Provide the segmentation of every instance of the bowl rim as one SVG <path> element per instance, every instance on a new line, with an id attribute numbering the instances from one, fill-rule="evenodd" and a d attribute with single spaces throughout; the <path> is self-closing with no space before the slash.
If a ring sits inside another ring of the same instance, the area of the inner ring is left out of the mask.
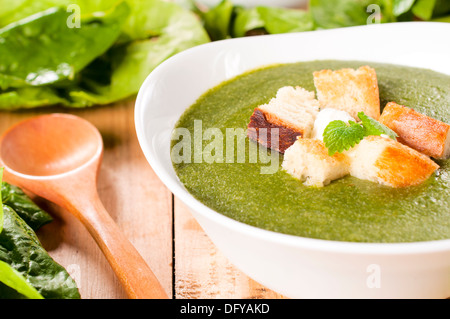
<path id="1" fill-rule="evenodd" d="M 376 242 L 352 242 L 303 237 L 295 235 L 286 234 L 264 229 L 235 220 L 220 213 L 203 204 L 186 190 L 179 181 L 173 179 L 157 161 L 156 156 L 148 145 L 143 125 L 140 116 L 148 103 L 144 103 L 145 93 L 152 82 L 157 80 L 158 76 L 170 67 L 172 63 L 211 48 L 225 46 L 230 43 L 238 43 L 242 41 L 260 41 L 265 38 L 301 38 L 302 34 L 317 33 L 329 33 L 350 32 L 354 30 L 365 28 L 393 28 L 413 25 L 423 27 L 435 26 L 446 28 L 450 31 L 450 24 L 439 22 L 402 22 L 371 25 L 356 26 L 344 28 L 280 34 L 265 35 L 254 37 L 235 38 L 206 43 L 183 51 L 171 57 L 163 62 L 148 75 L 141 87 L 136 97 L 134 119 L 138 141 L 146 159 L 157 176 L 172 193 L 192 210 L 206 218 L 234 231 L 246 234 L 254 238 L 289 246 L 313 250 L 365 255 L 400 255 L 423 254 L 441 252 L 450 252 L 450 239 L 414 242 L 396 242 L 392 243 Z"/>

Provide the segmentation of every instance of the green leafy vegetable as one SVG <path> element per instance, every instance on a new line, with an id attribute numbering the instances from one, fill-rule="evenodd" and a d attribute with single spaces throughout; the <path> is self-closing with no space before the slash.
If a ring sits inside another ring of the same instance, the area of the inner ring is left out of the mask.
<path id="1" fill-rule="evenodd" d="M 389 136 L 391 139 L 396 140 L 397 134 L 389 128 L 376 120 L 369 116 L 364 114 L 364 113 L 359 111 L 358 116 L 365 130 L 365 136 L 376 135 L 381 135 L 383 134 Z"/>
<path id="2" fill-rule="evenodd" d="M 13 185 L 3 182 L 1 186 L 1 197 L 3 204 L 8 206 L 11 208 L 35 231 L 46 224 L 50 223 L 53 219 L 48 213 L 44 211 L 38 206 L 19 188 Z"/>
<path id="3" fill-rule="evenodd" d="M 416 0 L 393 0 L 393 12 L 395 16 L 399 16 L 406 13 L 411 10 L 412 7 L 415 1 Z"/>
<path id="4" fill-rule="evenodd" d="M 434 7 L 435 9 L 436 0 L 418 0 L 412 8 L 412 11 L 414 15 L 424 20 L 429 20 L 432 19 Z"/>
<path id="5" fill-rule="evenodd" d="M 366 24 L 369 16 L 367 9 L 368 6 L 377 1 L 369 0 L 311 0 L 309 5 L 312 15 L 317 26 L 322 29 L 345 27 Z"/>
<path id="6" fill-rule="evenodd" d="M 0 61 L 0 109 L 30 108 L 56 104 L 72 107 L 86 107 L 98 104 L 109 104 L 135 95 L 150 72 L 163 61 L 175 54 L 191 47 L 211 41 L 197 16 L 174 3 L 158 0 L 97 1 L 79 0 L 69 2 L 79 5 L 81 14 L 81 28 L 71 28 L 67 27 L 67 20 L 72 13 L 67 11 L 68 0 L 29 1 L 22 0 L 23 5 L 4 4 L 14 16 L 23 18 L 20 12 L 37 14 L 6 26 L 0 34 L 0 42 L 5 45 L 0 47 L 0 55 L 8 58 Z M 14 34 L 19 36 L 21 47 L 16 43 Z M 6 21 L 0 12 L 0 26 Z M 35 41 L 38 47 L 30 49 Z M 5 2 L 10 0 L 0 0 L 0 6 Z M 30 50 L 34 50 L 34 55 L 29 54 Z M 35 11 L 49 9 L 43 12 Z"/>
<path id="7" fill-rule="evenodd" d="M 39 294 L 34 287 L 30 285 L 22 275 L 8 264 L 1 260 L 0 261 L 0 296 L 7 295 L 7 291 L 2 293 L 2 290 L 10 291 L 14 294 L 19 294 L 31 299 L 43 299 L 42 295 Z M 0 205 L 0 235 L 3 231 L 4 219 L 4 214 L 3 205 Z M 0 181 L 2 180 L 3 174 L 3 168 L 0 168 Z M 0 199 L 2 196 L 2 189 L 0 189 Z M 3 286 L 7 289 L 2 289 Z"/>
<path id="8" fill-rule="evenodd" d="M 97 57 L 107 51 L 116 40 L 120 33 L 122 22 L 129 12 L 126 4 L 122 3 L 109 13 L 101 17 L 91 17 L 85 18 L 81 21 L 82 27 L 78 28 L 68 28 L 67 23 L 70 13 L 63 9 L 52 8 L 12 24 L 0 30 L 0 73 L 0 87 L 4 90 L 11 87 L 17 88 L 30 85 L 35 86 L 55 83 L 65 79 L 74 80 L 75 74 L 81 70 Z M 29 54 L 32 47 L 33 54 Z"/>
<path id="9" fill-rule="evenodd" d="M 40 293 L 31 285 L 30 285 L 22 275 L 8 264 L 0 260 L 0 284 L 2 283 L 8 287 L 12 289 L 20 295 L 22 295 L 30 299 L 44 299 Z M 2 292 L 2 296 L 6 294 L 6 292 Z M 0 294 L 2 289 L 0 287 Z"/>
<path id="10" fill-rule="evenodd" d="M 243 37 L 247 35 L 251 31 L 258 30 L 262 30 L 266 33 L 267 31 L 264 30 L 265 22 L 261 17 L 260 13 L 258 12 L 258 8 L 245 9 L 243 8 L 238 8 L 236 11 L 236 17 L 232 28 L 234 37 Z"/>
<path id="11" fill-rule="evenodd" d="M 310 13 L 304 10 L 300 10 L 260 6 L 249 9 L 240 9 L 238 11 L 233 29 L 233 35 L 239 37 L 244 36 L 253 30 L 262 29 L 267 33 L 272 34 L 309 31 L 314 29 L 314 22 Z"/>
<path id="12" fill-rule="evenodd" d="M 223 0 L 214 8 L 213 8 L 202 15 L 202 20 L 203 18 L 205 28 L 210 36 L 212 40 L 221 40 L 230 37 L 230 29 L 233 12 L 234 7 L 231 1 L 227 0 Z"/>
<path id="13" fill-rule="evenodd" d="M 70 106 L 82 107 L 98 104 L 108 104 L 118 100 L 124 99 L 137 93 L 145 78 L 161 63 L 170 57 L 178 53 L 194 46 L 209 42 L 209 37 L 194 14 L 185 10 L 173 3 L 155 0 L 129 2 L 135 4 L 131 8 L 134 19 L 126 21 L 123 30 L 122 40 L 126 38 L 133 41 L 113 47 L 103 56 L 84 69 L 81 75 L 82 79 L 77 87 L 70 88 L 67 93 L 71 101 Z M 157 36 L 147 39 L 142 39 L 150 34 Z M 98 74 L 103 75 L 103 78 L 98 78 Z M 146 21 L 145 25 L 139 21 Z"/>
<path id="14" fill-rule="evenodd" d="M 65 269 L 52 259 L 41 245 L 34 231 L 50 221 L 51 217 L 34 204 L 19 188 L 3 182 L 0 191 L 0 197 L 2 201 L 0 208 L 0 299 L 19 299 L 23 298 L 36 299 L 51 298 L 64 299 L 81 298 L 75 283 Z M 0 171 L 0 182 L 2 179 L 3 167 Z M 21 216 L 14 211 L 12 207 L 19 211 Z"/>
<path id="15" fill-rule="evenodd" d="M 33 229 L 8 206 L 3 204 L 4 218 L 4 225 L 3 230 L 0 234 L 0 260 L 9 265 L 16 271 L 46 299 L 79 299 L 80 297 L 76 284 L 64 268 L 53 260 L 41 245 Z M 2 298 L 9 298 L 12 296 L 6 295 L 1 295 Z"/>
<path id="16" fill-rule="evenodd" d="M 324 131 L 323 135 L 325 144 L 328 149 L 329 155 L 332 156 L 337 152 L 341 153 L 345 150 L 347 150 L 353 147 L 357 144 L 364 138 L 365 134 L 365 130 L 363 126 L 358 123 L 351 121 L 350 120 L 348 124 L 341 120 L 337 120 L 329 123 Z"/>

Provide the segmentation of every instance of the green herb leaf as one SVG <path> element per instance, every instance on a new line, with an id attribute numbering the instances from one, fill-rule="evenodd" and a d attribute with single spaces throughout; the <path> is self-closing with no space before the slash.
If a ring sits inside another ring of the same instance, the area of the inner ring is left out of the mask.
<path id="1" fill-rule="evenodd" d="M 205 28 L 213 41 L 225 39 L 230 37 L 230 29 L 234 6 L 230 0 L 223 0 L 220 4 L 204 13 L 202 17 L 204 24 Z"/>
<path id="2" fill-rule="evenodd" d="M 359 118 L 362 122 L 362 124 L 365 130 L 365 136 L 376 135 L 381 135 L 383 134 L 389 136 L 391 139 L 396 140 L 397 134 L 392 130 L 386 126 L 369 116 L 364 114 L 364 112 L 359 112 L 358 115 Z"/>
<path id="3" fill-rule="evenodd" d="M 317 27 L 324 29 L 336 28 L 343 27 L 367 24 L 367 18 L 371 15 L 367 11 L 368 6 L 373 3 L 378 3 L 378 1 L 370 0 L 310 0 L 309 5 L 309 9 L 313 17 Z"/>
<path id="4" fill-rule="evenodd" d="M 416 0 L 393 0 L 393 12 L 395 16 L 399 16 L 409 11 L 412 7 L 415 1 Z"/>
<path id="5" fill-rule="evenodd" d="M 418 0 L 414 5 L 412 9 L 412 11 L 415 16 L 420 18 L 424 20 L 430 20 L 433 14 L 433 12 L 436 2 L 436 0 Z"/>
<path id="6" fill-rule="evenodd" d="M 364 138 L 365 134 L 365 130 L 363 126 L 350 120 L 348 124 L 341 120 L 337 120 L 329 123 L 325 129 L 323 134 L 325 146 L 328 148 L 328 152 L 330 156 L 334 155 L 337 152 L 341 153 L 342 152 L 349 149 L 357 144 Z"/>
<path id="7" fill-rule="evenodd" d="M 30 299 L 44 299 L 42 295 L 31 285 L 26 280 L 18 271 L 13 268 L 8 264 L 0 260 L 0 282 L 16 291 L 18 293 Z"/>

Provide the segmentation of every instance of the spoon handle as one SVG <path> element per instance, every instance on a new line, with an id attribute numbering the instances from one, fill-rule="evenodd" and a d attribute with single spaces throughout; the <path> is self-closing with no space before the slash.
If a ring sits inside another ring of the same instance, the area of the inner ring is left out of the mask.
<path id="1" fill-rule="evenodd" d="M 93 237 L 102 251 L 125 290 L 129 298 L 136 299 L 167 299 L 168 297 L 158 280 L 145 261 L 128 239 L 123 234 L 110 216 L 97 196 L 90 196 L 89 201 L 79 201 L 80 204 L 76 205 L 67 203 L 66 208 L 79 218 Z"/>

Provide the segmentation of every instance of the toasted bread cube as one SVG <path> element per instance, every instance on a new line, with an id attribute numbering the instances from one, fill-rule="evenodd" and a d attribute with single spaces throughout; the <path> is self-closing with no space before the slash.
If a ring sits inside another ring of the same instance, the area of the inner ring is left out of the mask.
<path id="1" fill-rule="evenodd" d="M 346 155 L 340 153 L 336 153 L 329 157 L 328 150 L 323 142 L 317 139 L 299 138 L 294 144 L 285 151 L 282 167 L 288 173 L 298 179 L 305 182 L 305 185 L 321 187 L 327 185 L 332 181 L 342 177 L 349 173 L 349 161 Z"/>
<path id="2" fill-rule="evenodd" d="M 255 108 L 248 125 L 247 134 L 249 138 L 254 140 L 267 147 L 282 153 L 290 146 L 294 143 L 297 137 L 310 137 L 316 116 L 319 111 L 319 103 L 315 98 L 315 93 L 306 90 L 300 87 L 284 87 L 278 90 L 276 97 L 272 98 L 268 103 Z M 279 129 L 278 137 L 279 141 L 278 146 L 272 145 L 271 138 L 261 137 L 258 131 L 262 128 L 266 128 L 268 132 L 273 128 Z"/>
<path id="3" fill-rule="evenodd" d="M 420 184 L 429 178 L 433 172 L 439 168 L 437 164 L 427 156 L 405 145 L 386 137 L 376 136 L 368 136 L 353 148 L 346 152 L 350 159 L 350 174 L 357 178 L 371 181 L 396 188 L 416 185 Z"/>
<path id="4" fill-rule="evenodd" d="M 422 114 L 410 108 L 398 104 L 394 102 L 391 102 L 386 105 L 380 118 L 380 122 L 387 126 L 398 134 L 398 141 L 424 154 L 437 159 L 444 159 L 450 157 L 450 125 Z"/>
<path id="5" fill-rule="evenodd" d="M 322 70 L 313 73 L 318 99 L 321 103 L 323 108 L 328 107 L 348 112 L 353 118 L 357 119 L 357 113 L 362 112 L 371 117 L 378 120 L 380 116 L 380 103 L 378 83 L 376 73 L 374 69 L 368 66 L 363 66 L 355 70 L 347 68 L 334 71 L 330 70 Z"/>

